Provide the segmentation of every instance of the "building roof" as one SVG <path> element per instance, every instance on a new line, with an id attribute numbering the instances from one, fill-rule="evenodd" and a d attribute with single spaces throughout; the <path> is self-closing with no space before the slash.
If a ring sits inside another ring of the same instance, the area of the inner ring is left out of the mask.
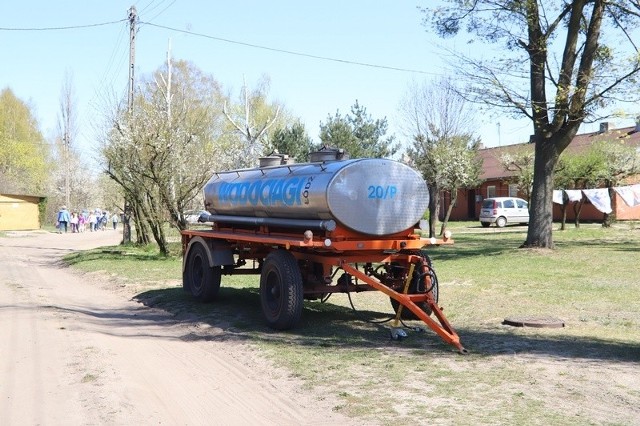
<path id="1" fill-rule="evenodd" d="M 478 150 L 478 155 L 483 159 L 482 170 L 479 178 L 484 181 L 494 179 L 511 177 L 517 175 L 517 172 L 505 170 L 500 160 L 503 154 L 516 152 L 522 150 L 526 150 L 533 151 L 533 144 L 525 143 L 517 144 L 500 147 L 487 148 Z"/>
<path id="2" fill-rule="evenodd" d="M 530 151 L 534 150 L 534 144 L 530 143 L 520 143 L 506 146 L 480 149 L 477 154 L 483 159 L 483 165 L 480 179 L 487 180 L 512 177 L 518 174 L 514 171 L 506 171 L 499 160 L 503 154 L 519 152 L 523 150 Z M 576 135 L 567 148 L 566 152 L 579 152 L 585 150 L 595 142 L 606 141 L 619 141 L 634 146 L 640 147 L 640 131 L 635 127 L 627 127 L 623 128 L 587 133 Z"/>
<path id="3" fill-rule="evenodd" d="M 47 198 L 47 196 L 34 194 L 24 194 L 4 193 L 0 193 L 0 196 L 10 197 L 17 198 L 26 198 L 24 197 L 33 198 L 38 198 L 42 199 Z"/>

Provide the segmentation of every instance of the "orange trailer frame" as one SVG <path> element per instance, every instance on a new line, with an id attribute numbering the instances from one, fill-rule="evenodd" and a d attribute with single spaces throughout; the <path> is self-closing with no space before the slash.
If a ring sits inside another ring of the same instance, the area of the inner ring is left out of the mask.
<path id="1" fill-rule="evenodd" d="M 413 228 L 393 235 L 378 237 L 360 234 L 340 226 L 330 231 L 322 230 L 315 236 L 311 230 L 301 230 L 263 226 L 236 226 L 214 223 L 211 229 L 193 229 L 182 231 L 183 265 L 183 285 L 186 291 L 192 291 L 189 286 L 200 286 L 200 280 L 207 279 L 207 271 L 194 270 L 205 262 L 204 268 L 217 268 L 213 276 L 219 289 L 221 275 L 248 274 L 261 274 L 261 287 L 265 258 L 274 251 L 285 251 L 297 261 L 303 278 L 301 284 L 305 299 L 336 292 L 356 292 L 374 290 L 380 291 L 397 302 L 396 317 L 396 326 L 403 313 L 423 322 L 445 342 L 453 346 L 461 353 L 467 353 L 458 335 L 447 319 L 437 301 L 437 281 L 429 260 L 420 252 L 424 247 L 454 244 L 449 235 L 441 239 L 426 239 L 417 234 Z M 334 283 L 333 278 L 339 269 L 348 274 L 346 279 Z M 254 261 L 254 268 L 246 268 L 246 260 Z M 204 261 L 199 263 L 192 259 L 200 255 Z"/>

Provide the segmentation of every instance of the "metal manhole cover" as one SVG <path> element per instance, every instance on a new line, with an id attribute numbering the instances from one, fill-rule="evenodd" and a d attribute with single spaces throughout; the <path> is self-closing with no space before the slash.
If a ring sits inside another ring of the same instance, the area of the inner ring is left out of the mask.
<path id="1" fill-rule="evenodd" d="M 502 325 L 508 325 L 518 327 L 552 328 L 561 328 L 565 326 L 565 324 L 563 320 L 557 318 L 545 317 L 520 316 L 518 317 L 509 317 L 504 319 Z"/>

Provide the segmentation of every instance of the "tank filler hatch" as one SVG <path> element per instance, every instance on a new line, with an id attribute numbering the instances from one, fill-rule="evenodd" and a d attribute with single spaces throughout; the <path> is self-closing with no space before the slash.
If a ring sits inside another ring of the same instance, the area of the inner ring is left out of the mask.
<path id="1" fill-rule="evenodd" d="M 338 148 L 329 147 L 325 145 L 317 151 L 313 152 L 309 154 L 309 162 L 314 163 L 332 161 L 336 161 L 345 160 L 349 159 L 349 155 L 344 149 Z"/>

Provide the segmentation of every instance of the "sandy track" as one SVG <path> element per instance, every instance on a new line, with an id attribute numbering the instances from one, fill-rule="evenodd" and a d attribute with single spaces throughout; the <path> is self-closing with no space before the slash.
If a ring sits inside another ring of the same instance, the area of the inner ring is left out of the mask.
<path id="1" fill-rule="evenodd" d="M 60 257 L 70 251 L 118 243 L 122 234 L 112 231 L 65 235 L 38 233 L 0 238 L 0 425 L 155 424 L 290 425 L 355 424 L 332 410 L 330 400 L 303 392 L 300 383 L 277 371 L 254 350 L 236 343 L 189 340 L 190 327 L 177 322 L 165 312 L 145 307 L 90 280 L 91 275 L 81 276 L 73 273 L 59 263 Z"/>

